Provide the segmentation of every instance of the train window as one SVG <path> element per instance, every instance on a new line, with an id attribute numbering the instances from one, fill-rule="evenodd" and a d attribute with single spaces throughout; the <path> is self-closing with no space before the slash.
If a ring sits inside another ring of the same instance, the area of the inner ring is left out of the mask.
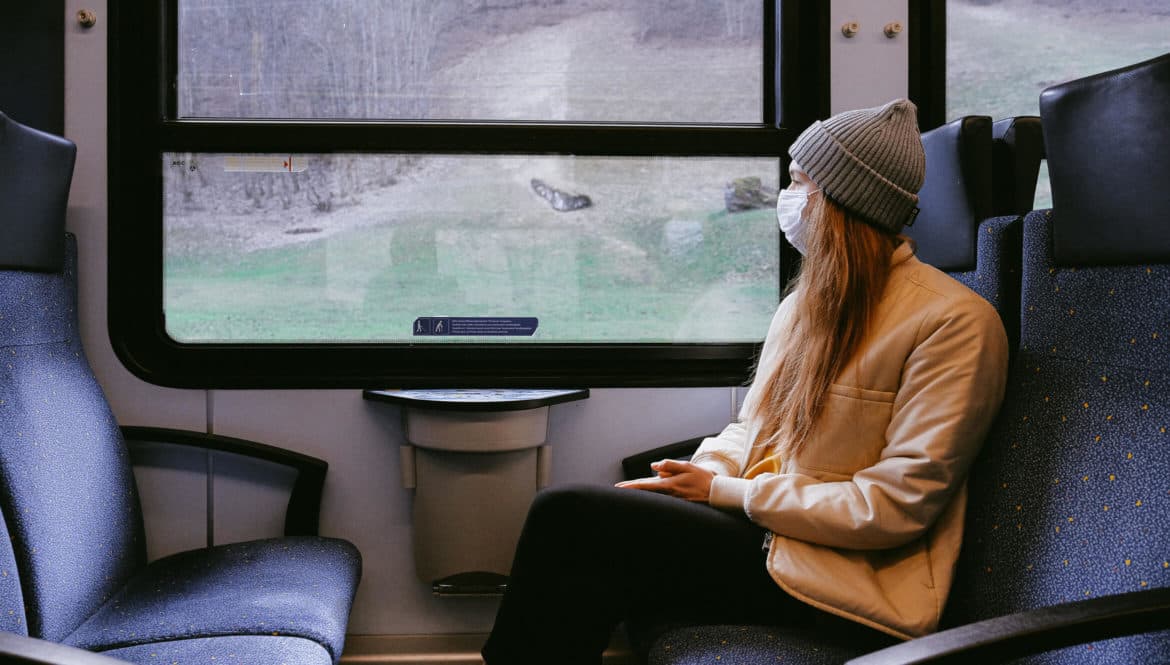
<path id="1" fill-rule="evenodd" d="M 132 371 L 158 384 L 199 387 L 468 386 L 634 386 L 733 385 L 746 380 L 788 273 L 772 206 L 785 177 L 787 146 L 812 119 L 828 114 L 828 10 L 818 0 L 402 0 L 283 0 L 224 4 L 221 0 L 161 0 L 145 4 L 111 1 L 110 332 L 117 353 Z"/>
<path id="2" fill-rule="evenodd" d="M 779 187 L 778 160 L 771 158 L 560 157 L 517 155 L 219 155 L 164 154 L 164 311 L 169 335 L 180 342 L 516 342 L 755 342 L 766 329 L 779 299 L 778 231 L 772 206 L 759 204 Z M 475 320 L 475 327 L 423 331 L 417 319 L 440 316 Z M 510 327 L 518 319 L 532 319 L 528 327 Z"/>
<path id="3" fill-rule="evenodd" d="M 708 0 L 704 2 L 638 1 L 404 0 L 393 3 L 347 0 L 303 2 L 180 0 L 178 7 L 178 116 L 186 118 L 296 118 L 438 120 L 584 121 L 763 123 L 763 2 L 759 0 Z"/>
<path id="4" fill-rule="evenodd" d="M 947 3 L 946 118 L 978 113 L 998 118 L 1021 115 L 1038 115 L 1038 95 L 1047 86 L 1135 63 L 1166 53 L 1169 44 L 1170 14 L 1163 0 L 951 0 Z M 1041 173 L 1034 206 L 1038 209 L 1051 207 L 1052 199 L 1045 168 Z"/>

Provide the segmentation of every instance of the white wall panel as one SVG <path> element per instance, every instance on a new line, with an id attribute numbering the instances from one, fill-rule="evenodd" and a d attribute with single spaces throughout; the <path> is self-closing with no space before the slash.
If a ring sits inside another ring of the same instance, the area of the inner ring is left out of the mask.
<path id="1" fill-rule="evenodd" d="M 835 114 L 847 110 L 875 106 L 898 97 L 905 97 L 908 93 L 909 34 L 907 0 L 833 0 L 830 15 L 831 110 Z M 886 24 L 900 21 L 904 28 L 903 32 L 894 39 L 887 38 L 883 31 Z M 854 21 L 860 24 L 860 31 L 854 38 L 846 38 L 841 31 L 841 25 Z"/>
<path id="2" fill-rule="evenodd" d="M 134 472 L 142 501 L 147 543 L 147 559 L 152 561 L 180 551 L 204 547 L 207 541 L 206 514 L 207 508 L 206 455 L 181 446 L 144 442 L 133 445 Z"/>

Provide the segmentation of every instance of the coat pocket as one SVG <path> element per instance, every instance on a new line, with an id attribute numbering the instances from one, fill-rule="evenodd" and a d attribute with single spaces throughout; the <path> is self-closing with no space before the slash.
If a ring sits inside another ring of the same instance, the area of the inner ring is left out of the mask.
<path id="1" fill-rule="evenodd" d="M 808 443 L 796 460 L 797 465 L 808 470 L 825 472 L 838 476 L 851 476 L 858 471 L 877 463 L 886 444 L 885 433 L 891 419 L 896 392 L 870 390 L 832 383 L 823 409 Z"/>

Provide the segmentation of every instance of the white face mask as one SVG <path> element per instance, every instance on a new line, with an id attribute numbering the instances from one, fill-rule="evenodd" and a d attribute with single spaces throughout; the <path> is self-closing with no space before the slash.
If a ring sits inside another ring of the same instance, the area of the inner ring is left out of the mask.
<path id="1" fill-rule="evenodd" d="M 806 253 L 806 242 L 807 226 L 803 216 L 810 192 L 794 191 L 786 189 L 780 191 L 777 204 L 777 216 L 780 229 L 790 244 L 803 255 Z"/>

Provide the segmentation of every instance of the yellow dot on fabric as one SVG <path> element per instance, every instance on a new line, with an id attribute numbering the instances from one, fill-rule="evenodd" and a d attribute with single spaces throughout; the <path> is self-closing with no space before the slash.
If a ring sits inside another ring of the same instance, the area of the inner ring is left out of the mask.
<path id="1" fill-rule="evenodd" d="M 1017 530 L 1022 530 L 1022 523 L 1017 523 L 1016 528 L 1017 526 Z"/>
<path id="2" fill-rule="evenodd" d="M 1111 482 L 1116 480 L 1116 478 L 1115 474 L 1109 474 L 1109 479 Z"/>
<path id="3" fill-rule="evenodd" d="M 1055 533 L 1060 533 L 1060 526 L 1056 526 L 1055 529 Z"/>
<path id="4" fill-rule="evenodd" d="M 1145 380 L 1143 385 L 1145 386 L 1143 387 L 1149 387 L 1150 383 L 1150 381 L 1149 380 Z"/>
<path id="5" fill-rule="evenodd" d="M 1139 585 L 1142 587 L 1147 587 L 1148 585 L 1147 581 L 1143 581 L 1145 580 L 1141 581 L 1140 580 Z"/>
<path id="6" fill-rule="evenodd" d="M 1101 436 L 1100 435 L 1096 435 L 1094 438 L 1094 442 L 1100 442 L 1101 438 Z"/>
<path id="7" fill-rule="evenodd" d="M 1075 315 L 1075 311 L 1077 311 L 1073 308 L 1070 308 L 1068 312 L 1070 316 L 1073 315 Z"/>
<path id="8" fill-rule="evenodd" d="M 1067 417 L 1062 415 L 1061 418 L 1061 422 L 1065 422 L 1067 421 Z"/>
<path id="9" fill-rule="evenodd" d="M 1086 476 L 1083 476 L 1082 480 L 1087 482 L 1089 480 L 1089 476 L 1088 475 L 1084 475 Z"/>
<path id="10" fill-rule="evenodd" d="M 1108 377 L 1103 375 L 1102 377 L 1101 375 L 1101 380 L 1102 382 L 1106 382 L 1108 381 Z"/>
<path id="11" fill-rule="evenodd" d="M 1107 421 L 1111 421 L 1113 420 L 1113 416 L 1111 415 L 1107 415 L 1106 418 Z"/>
<path id="12" fill-rule="evenodd" d="M 1145 404 L 1143 404 L 1141 408 L 1144 411 L 1148 411 L 1149 409 L 1149 404 L 1147 403 Z"/>
<path id="13" fill-rule="evenodd" d="M 1165 434 L 1166 433 L 1166 429 L 1164 426 L 1160 428 L 1160 432 L 1161 434 Z"/>
<path id="14" fill-rule="evenodd" d="M 1084 595 L 1088 597 L 1089 596 L 1091 596 L 1091 591 L 1089 590 L 1085 590 Z"/>
<path id="15" fill-rule="evenodd" d="M 1087 402 L 1083 402 L 1082 406 L 1086 409 L 1089 408 L 1089 403 Z"/>
<path id="16" fill-rule="evenodd" d="M 1016 507 L 1017 512 L 1022 510 L 1022 504 L 1018 504 Z"/>
<path id="17" fill-rule="evenodd" d="M 1006 483 L 1002 483 L 1001 487 L 1005 489 L 1008 487 L 1008 483 L 1004 482 Z"/>
<path id="18" fill-rule="evenodd" d="M 1074 522 L 1074 518 L 1073 516 L 1069 516 L 1066 520 L 1070 523 Z"/>
<path id="19" fill-rule="evenodd" d="M 1109 505 L 1104 505 L 1103 509 L 1104 511 L 1108 511 L 1110 509 Z"/>
<path id="20" fill-rule="evenodd" d="M 1050 396 L 1045 396 L 1044 399 L 1045 402 L 1050 402 Z"/>
<path id="21" fill-rule="evenodd" d="M 1131 452 L 1127 453 L 1127 459 L 1133 459 L 1133 454 L 1134 453 Z"/>
<path id="22" fill-rule="evenodd" d="M 1029 564 L 1028 566 L 1027 564 L 1026 570 L 1030 570 L 1029 571 L 1033 570 L 1034 566 L 1033 564 Z"/>
<path id="23" fill-rule="evenodd" d="M 1053 346 L 1051 350 L 1052 353 L 1057 353 L 1057 347 L 1055 346 Z"/>
<path id="24" fill-rule="evenodd" d="M 1168 562 L 1164 561 L 1163 566 L 1164 569 L 1170 569 L 1170 562 Z"/>
<path id="25" fill-rule="evenodd" d="M 1135 500 L 1135 507 L 1140 507 L 1142 506 L 1142 502 L 1141 500 L 1137 500 L 1136 502 Z"/>
<path id="26" fill-rule="evenodd" d="M 1132 560 L 1127 558 L 1124 561 L 1125 566 L 1130 566 L 1132 562 Z"/>
<path id="27" fill-rule="evenodd" d="M 1131 345 L 1136 344 L 1136 338 L 1131 338 L 1130 343 Z"/>
<path id="28" fill-rule="evenodd" d="M 1058 292 L 1060 291 L 1060 287 L 1058 286 L 1056 286 L 1054 290 L 1054 292 Z"/>
<path id="29" fill-rule="evenodd" d="M 1070 560 L 1066 559 L 1064 560 L 1063 561 L 1063 565 L 1067 567 L 1069 565 L 1069 561 Z"/>

